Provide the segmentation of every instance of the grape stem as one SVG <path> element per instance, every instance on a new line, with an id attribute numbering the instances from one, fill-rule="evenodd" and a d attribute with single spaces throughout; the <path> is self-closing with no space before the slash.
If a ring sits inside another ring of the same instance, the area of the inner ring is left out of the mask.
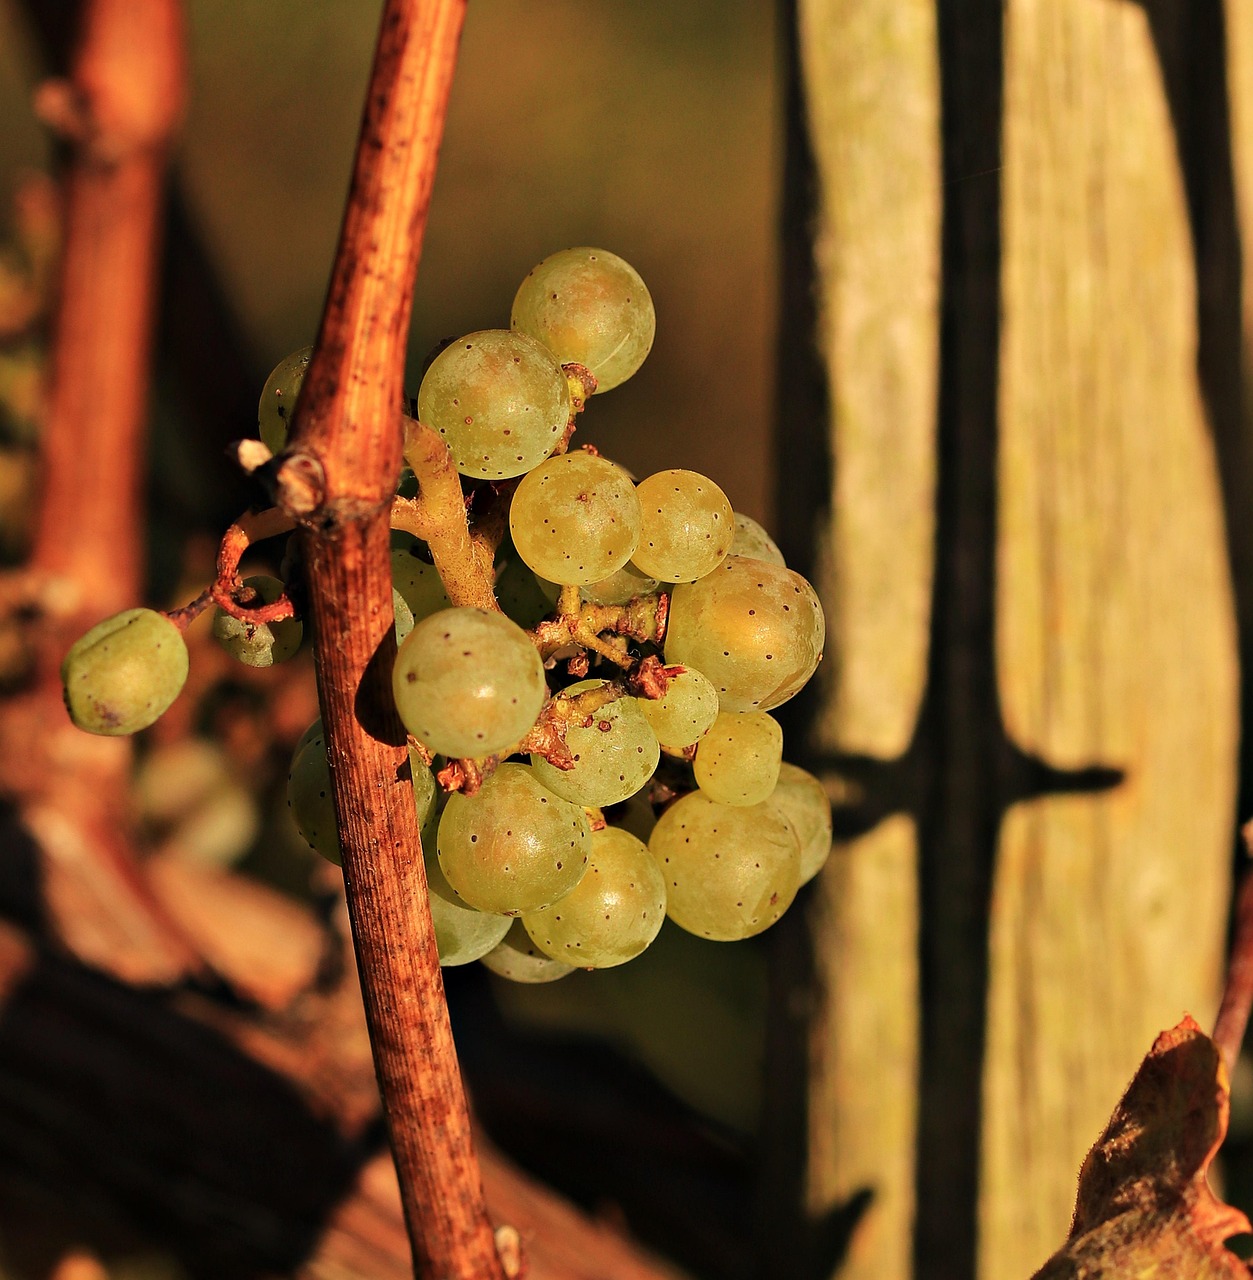
<path id="1" fill-rule="evenodd" d="M 636 597 L 624 605 L 600 605 L 582 601 L 577 587 L 563 586 L 555 616 L 540 622 L 529 633 L 546 663 L 571 646 L 594 652 L 625 670 L 637 665 L 635 659 L 622 649 L 602 638 L 605 632 L 645 643 L 660 644 L 664 638 L 669 597 L 663 593 Z"/>
<path id="2" fill-rule="evenodd" d="M 297 521 L 351 925 L 373 1053 L 417 1277 L 426 1280 L 501 1280 L 506 1275 L 488 1217 L 449 1020 L 431 918 L 405 740 L 390 691 L 395 641 L 388 529 L 402 460 L 402 430 L 398 417 L 413 290 L 466 0 L 386 0 L 345 215 L 320 328 L 295 411 L 287 448 L 273 460 L 277 504 Z M 492 607 L 490 569 L 473 556 L 456 473 L 421 428 L 406 432 L 423 496 L 404 517 L 416 519 L 437 557 L 461 570 L 452 583 L 461 601 Z"/>

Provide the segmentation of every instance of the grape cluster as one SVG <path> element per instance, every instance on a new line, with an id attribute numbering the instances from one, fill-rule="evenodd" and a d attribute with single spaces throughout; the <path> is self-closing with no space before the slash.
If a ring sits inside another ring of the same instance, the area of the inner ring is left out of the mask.
<path id="1" fill-rule="evenodd" d="M 493 972 L 521 982 L 547 982 L 574 970 L 624 964 L 648 947 L 666 919 L 706 939 L 751 937 L 777 920 L 831 849 L 831 809 L 819 780 L 783 759 L 783 730 L 769 713 L 802 689 L 821 660 L 826 628 L 818 596 L 757 522 L 735 511 L 714 480 L 684 469 L 665 470 L 638 480 L 592 447 L 569 447 L 584 401 L 629 379 L 649 353 L 654 335 L 653 301 L 635 269 L 606 250 L 579 248 L 556 253 L 532 270 L 517 291 L 509 328 L 476 331 L 447 344 L 427 367 L 416 400 L 419 421 L 438 437 L 461 478 L 472 522 L 483 509 L 496 512 L 495 591 L 477 607 L 452 605 L 436 551 L 405 532 L 393 532 L 392 569 L 398 650 L 392 677 L 396 710 L 410 736 L 413 782 L 441 963 L 483 961 Z M 118 664 L 109 701 L 84 692 L 110 665 L 110 649 L 145 644 L 170 623 L 144 611 L 95 628 L 66 660 L 67 702 L 77 722 L 98 732 L 128 732 L 151 722 L 163 707 L 131 695 L 127 662 Z M 340 854 L 325 743 L 318 722 L 302 737 L 293 758 L 287 793 L 295 822 L 310 845 L 335 862 Z M 239 660 L 261 666 L 280 660 L 300 643 L 299 622 L 258 624 L 220 613 L 214 632 Z M 283 360 L 266 383 L 259 410 L 260 434 L 273 453 L 281 452 L 310 355 L 306 349 Z M 268 604 L 283 596 L 283 583 L 259 578 L 246 581 L 243 593 Z"/>

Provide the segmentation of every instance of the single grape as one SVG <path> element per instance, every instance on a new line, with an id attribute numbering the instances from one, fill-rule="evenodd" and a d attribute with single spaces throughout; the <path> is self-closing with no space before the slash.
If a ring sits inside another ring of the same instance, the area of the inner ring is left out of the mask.
<path id="1" fill-rule="evenodd" d="M 308 742 L 317 739 L 325 743 L 323 719 L 319 715 L 305 730 L 297 741 L 293 750 L 293 759 Z"/>
<path id="2" fill-rule="evenodd" d="M 333 801 L 330 769 L 325 740 L 320 732 L 320 720 L 312 725 L 295 750 L 288 775 L 287 790 L 288 805 L 300 834 L 313 849 L 335 865 L 342 865 L 342 853 Z M 411 777 L 419 829 L 428 821 L 436 805 L 438 789 L 433 773 L 414 753 L 410 752 Z M 317 726 L 319 733 L 311 732 Z"/>
<path id="3" fill-rule="evenodd" d="M 467 904 L 483 911 L 514 915 L 549 905 L 573 890 L 585 872 L 591 830 L 582 808 L 554 795 L 543 787 L 527 765 L 503 762 L 472 797 L 457 793 L 449 797 L 438 830 L 439 861 L 451 887 Z"/>
<path id="4" fill-rule="evenodd" d="M 764 561 L 731 555 L 712 573 L 694 583 L 676 586 L 671 596 L 665 648 L 667 663 L 695 667 L 707 676 L 718 691 L 721 711 L 772 710 L 796 694 L 813 674 L 822 655 L 826 627 L 821 605 L 811 585 L 800 574 Z"/>
<path id="5" fill-rule="evenodd" d="M 781 764 L 778 781 L 767 802 L 781 809 L 795 829 L 801 844 L 801 884 L 806 883 L 816 875 L 826 863 L 832 848 L 832 813 L 830 801 L 820 781 L 810 773 L 786 761 Z"/>
<path id="6" fill-rule="evenodd" d="M 669 677 L 666 692 L 659 699 L 639 698 L 640 710 L 649 723 L 663 748 L 675 752 L 696 743 L 713 725 L 719 713 L 718 694 L 711 682 L 696 669 L 688 667 Z"/>
<path id="7" fill-rule="evenodd" d="M 514 920 L 511 927 L 500 944 L 493 950 L 482 957 L 482 962 L 492 973 L 515 982 L 530 984 L 546 983 L 565 977 L 574 972 L 575 967 L 547 956 L 536 947 L 520 920 Z"/>
<path id="8" fill-rule="evenodd" d="M 551 352 L 535 338 L 508 330 L 486 330 L 472 333 L 450 344 L 432 361 L 423 378 L 418 395 L 418 418 L 439 433 L 448 445 L 459 473 L 478 478 L 501 479 L 520 475 L 532 469 L 553 451 L 568 427 L 571 410 L 569 382 Z"/>
<path id="9" fill-rule="evenodd" d="M 189 667 L 188 651 L 181 632 L 168 618 L 150 609 L 138 608 L 119 613 L 99 622 L 71 646 L 61 666 L 64 701 L 73 724 L 87 732 L 108 736 L 129 735 L 152 724 L 172 703 L 184 687 Z"/>
<path id="10" fill-rule="evenodd" d="M 303 637 L 303 626 L 299 619 L 292 618 L 266 623 L 255 623 L 237 618 L 219 608 L 214 615 L 213 635 L 226 651 L 242 664 L 255 667 L 267 667 L 289 659 L 298 651 Z M 285 589 L 282 580 L 266 575 L 256 575 L 243 580 L 257 594 L 253 604 L 269 604 L 279 599 Z"/>
<path id="11" fill-rule="evenodd" d="M 659 744 L 635 697 L 622 696 L 591 712 L 587 725 L 571 719 L 566 730 L 566 743 L 574 759 L 574 767 L 564 771 L 537 754 L 530 757 L 538 781 L 556 794 L 579 805 L 602 808 L 625 800 L 646 785 L 659 760 Z M 565 691 L 569 696 L 601 688 L 608 682 L 594 678 L 574 684 Z"/>
<path id="12" fill-rule="evenodd" d="M 433 752 L 454 757 L 482 757 L 515 745 L 534 724 L 547 695 L 543 664 L 531 639 L 503 614 L 465 607 L 444 610 L 418 622 L 399 649 L 393 675 L 393 690 L 399 715 L 406 728 Z"/>
<path id="13" fill-rule="evenodd" d="M 514 299 L 510 326 L 543 342 L 562 364 L 579 363 L 588 368 L 597 379 L 597 392 L 607 391 L 629 378 L 642 364 L 651 349 L 655 331 L 655 313 L 651 296 L 639 275 L 626 261 L 604 250 L 584 247 L 561 250 L 542 261 L 525 278 Z"/>
<path id="14" fill-rule="evenodd" d="M 674 469 L 650 475 L 636 488 L 642 511 L 641 538 L 631 561 L 641 572 L 667 582 L 692 582 L 715 570 L 730 551 L 734 534 L 733 511 L 723 491 L 711 480 L 693 471 Z"/>
<path id="15" fill-rule="evenodd" d="M 634 553 L 639 539 L 641 508 L 628 473 L 608 460 L 580 449 L 548 459 L 524 477 L 512 499 L 509 525 L 517 554 L 539 576 L 551 582 L 583 586 L 600 581 L 624 566 Z"/>
<path id="16" fill-rule="evenodd" d="M 662 870 L 667 889 L 667 913 L 677 925 L 696 935 L 725 942 L 755 935 L 776 921 L 792 902 L 800 882 L 800 847 L 797 835 L 782 811 L 772 805 L 732 806 L 717 803 L 698 791 L 683 796 L 662 814 L 650 838 L 649 848 Z"/>
<path id="17" fill-rule="evenodd" d="M 512 550 L 498 566 L 495 591 L 498 602 L 505 615 L 525 629 L 533 628 L 553 611 L 556 595 L 549 590 L 560 591 L 537 577 Z"/>
<path id="18" fill-rule="evenodd" d="M 265 383 L 258 406 L 258 428 L 260 437 L 274 455 L 280 453 L 285 447 L 291 423 L 291 419 L 310 360 L 313 348 L 308 345 L 286 357 L 275 366 Z"/>
<path id="19" fill-rule="evenodd" d="M 784 557 L 778 546 L 760 523 L 748 516 L 737 512 L 734 516 L 735 531 L 730 554 L 763 560 L 781 567 L 786 567 Z"/>
<path id="20" fill-rule="evenodd" d="M 512 920 L 508 916 L 482 912 L 466 905 L 450 886 L 440 867 L 434 840 L 428 846 L 424 840 L 424 862 L 427 879 L 429 900 L 441 967 L 450 967 L 462 965 L 480 959 L 499 944 L 509 930 Z"/>
<path id="21" fill-rule="evenodd" d="M 603 579 L 580 588 L 580 598 L 590 602 L 603 605 L 622 605 L 639 596 L 652 594 L 658 591 L 660 584 L 659 580 L 645 575 L 633 563 L 629 562 Z"/>
<path id="22" fill-rule="evenodd" d="M 775 789 L 782 757 L 783 737 L 781 727 L 771 716 L 762 712 L 721 712 L 712 727 L 700 740 L 693 763 L 694 778 L 703 793 L 719 803 L 743 806 L 758 804 L 767 799 Z"/>
<path id="23" fill-rule="evenodd" d="M 665 884 L 659 868 L 645 844 L 625 830 L 607 827 L 593 833 L 587 871 L 577 887 L 553 905 L 522 916 L 523 924 L 540 950 L 556 959 L 586 968 L 609 968 L 625 963 L 641 954 L 655 938 L 664 919 L 666 901 Z"/>
<path id="24" fill-rule="evenodd" d="M 394 626 L 398 648 L 412 631 L 414 620 L 412 611 L 402 595 L 393 587 L 392 595 Z"/>

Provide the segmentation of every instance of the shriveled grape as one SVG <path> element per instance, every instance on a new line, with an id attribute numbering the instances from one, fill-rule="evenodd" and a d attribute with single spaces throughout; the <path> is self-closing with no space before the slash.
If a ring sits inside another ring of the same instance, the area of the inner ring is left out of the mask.
<path id="1" fill-rule="evenodd" d="M 303 626 L 298 618 L 291 618 L 270 622 L 254 622 L 238 618 L 219 608 L 214 615 L 213 635 L 229 654 L 242 664 L 255 667 L 267 667 L 289 659 L 298 651 L 303 637 Z M 285 589 L 282 581 L 269 575 L 255 575 L 244 579 L 244 586 L 251 588 L 256 596 L 249 604 L 270 604 L 279 599 Z"/>

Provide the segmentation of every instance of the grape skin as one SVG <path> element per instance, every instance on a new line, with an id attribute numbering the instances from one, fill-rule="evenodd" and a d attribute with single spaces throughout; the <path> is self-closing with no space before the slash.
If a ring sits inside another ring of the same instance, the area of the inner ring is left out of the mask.
<path id="1" fill-rule="evenodd" d="M 719 693 L 720 709 L 733 711 L 770 710 L 794 696 L 813 674 L 821 658 L 825 634 L 825 621 L 820 602 L 811 585 L 800 574 L 764 561 L 731 555 L 712 573 L 694 583 L 676 586 L 672 594 L 664 652 L 668 664 L 696 667 L 710 679 Z"/>
<path id="2" fill-rule="evenodd" d="M 586 586 L 608 577 L 626 564 L 636 549 L 640 535 L 641 507 L 628 473 L 610 461 L 580 449 L 548 459 L 523 478 L 511 502 L 510 531 L 517 555 L 540 577 L 555 583 Z"/>
<path id="3" fill-rule="evenodd" d="M 608 827 L 593 833 L 587 871 L 577 887 L 553 905 L 524 915 L 522 921 L 531 938 L 543 953 L 564 962 L 590 968 L 607 968 L 623 964 L 641 954 L 654 940 L 664 920 L 666 900 L 664 880 L 646 845 L 625 830 Z"/>
<path id="4" fill-rule="evenodd" d="M 786 567 L 785 560 L 781 551 L 769 534 L 760 523 L 748 516 L 737 512 L 733 518 L 735 531 L 730 554 L 767 561 L 782 567 Z"/>
<path id="5" fill-rule="evenodd" d="M 500 944 L 482 958 L 483 965 L 496 975 L 514 982 L 529 984 L 547 983 L 567 976 L 575 971 L 575 967 L 547 956 L 536 947 L 520 920 L 515 920 Z"/>
<path id="6" fill-rule="evenodd" d="M 277 364 L 266 381 L 258 405 L 258 435 L 274 455 L 280 453 L 286 446 L 291 420 L 312 354 L 313 346 L 306 346 L 292 353 Z"/>
<path id="7" fill-rule="evenodd" d="M 468 607 L 444 610 L 418 622 L 399 648 L 393 674 L 393 690 L 398 712 L 408 731 L 435 753 L 456 757 L 481 757 L 515 745 L 534 724 L 547 695 L 543 664 L 529 636 L 502 614 Z"/>
<path id="8" fill-rule="evenodd" d="M 73 724 L 85 731 L 104 736 L 127 736 L 153 724 L 175 700 L 186 682 L 189 666 L 187 646 L 177 626 L 159 612 L 139 607 L 112 616 L 95 625 L 72 645 L 61 666 L 64 702 Z"/>
<path id="9" fill-rule="evenodd" d="M 773 924 L 791 904 L 800 882 L 800 847 L 798 837 L 782 811 L 768 804 L 740 807 L 719 804 L 698 791 L 683 796 L 662 814 L 648 844 L 666 879 L 667 913 L 676 924 L 690 932 L 713 940 L 732 941 L 752 936 Z"/>
<path id="10" fill-rule="evenodd" d="M 720 803 L 737 806 L 755 805 L 769 798 L 777 783 L 782 757 L 783 736 L 781 727 L 771 716 L 762 712 L 721 712 L 713 725 L 700 741 L 693 763 L 693 773 L 698 786 L 709 798 Z"/>
<path id="11" fill-rule="evenodd" d="M 823 868 L 831 852 L 833 826 L 831 804 L 820 781 L 805 770 L 786 761 L 781 764 L 777 783 L 767 802 L 779 807 L 793 825 L 801 844 L 801 884 L 807 883 Z"/>
<path id="12" fill-rule="evenodd" d="M 533 337 L 503 329 L 473 332 L 446 347 L 430 364 L 418 391 L 419 420 L 437 431 L 449 447 L 458 471 L 470 477 L 493 479 L 513 478 L 530 470 L 550 454 L 566 431 L 571 411 L 569 382 L 551 352 Z"/>
<path id="13" fill-rule="evenodd" d="M 473 796 L 457 793 L 450 796 L 438 829 L 439 862 L 452 888 L 466 903 L 482 911 L 513 915 L 550 905 L 576 887 L 585 872 L 591 831 L 583 809 L 548 792 L 525 764 L 502 763 Z"/>
<path id="14" fill-rule="evenodd" d="M 532 269 L 517 291 L 511 313 L 511 328 L 528 334 L 545 344 L 562 364 L 579 363 L 596 377 L 598 393 L 617 387 L 639 369 L 651 348 L 655 332 L 655 313 L 651 296 L 636 270 L 618 256 L 601 249 L 580 247 L 555 252 Z"/>
<path id="15" fill-rule="evenodd" d="M 636 489 L 643 513 L 641 539 L 631 561 L 640 572 L 667 582 L 693 582 L 716 569 L 729 553 L 734 535 L 734 513 L 723 491 L 711 479 L 689 470 L 673 469 L 650 475 Z"/>

